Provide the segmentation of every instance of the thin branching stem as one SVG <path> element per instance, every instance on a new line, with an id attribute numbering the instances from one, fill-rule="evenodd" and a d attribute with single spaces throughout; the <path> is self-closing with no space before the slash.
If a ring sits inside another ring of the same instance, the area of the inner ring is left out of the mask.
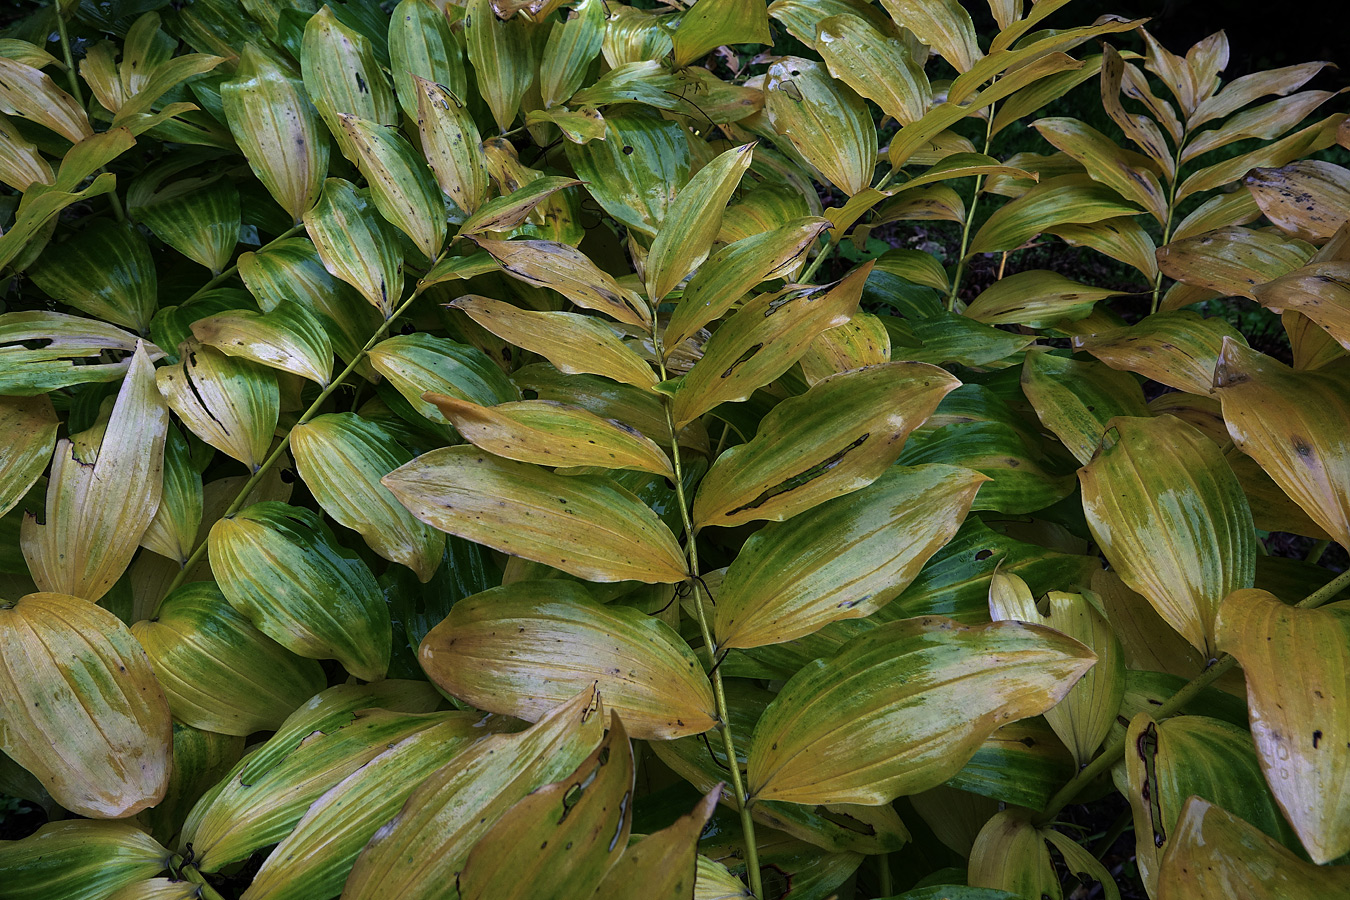
<path id="1" fill-rule="evenodd" d="M 695 611 L 700 633 L 709 657 L 710 673 L 727 765 L 742 823 L 746 868 L 750 891 L 757 898 L 763 897 L 763 893 L 754 824 L 736 753 L 722 676 L 717 664 L 715 645 L 704 606 L 703 589 L 694 530 L 683 485 L 683 474 L 676 428 L 669 397 L 663 397 L 663 406 L 670 435 L 676 497 L 687 541 L 686 545 Z M 658 360 L 663 359 L 663 350 L 654 324 L 653 329 Z M 664 362 L 659 362 L 662 381 L 668 379 Z"/>
<path id="2" fill-rule="evenodd" d="M 1167 214 L 1162 233 L 1162 238 L 1159 248 L 1166 247 L 1170 241 L 1174 222 L 1180 181 L 1181 156 L 1185 145 L 1183 136 L 1183 141 L 1178 143 L 1173 159 L 1174 163 L 1173 173 L 1167 207 Z M 1160 304 L 1160 294 L 1163 277 L 1161 268 L 1156 275 L 1152 293 L 1151 314 L 1157 312 Z"/>
<path id="3" fill-rule="evenodd" d="M 59 40 L 71 95 L 82 110 L 85 105 L 83 93 L 74 61 L 65 20 L 61 13 L 59 3 L 55 3 L 55 8 Z M 107 194 L 115 216 L 119 222 L 125 220 L 126 216 L 120 199 L 114 189 Z M 107 171 L 102 166 L 100 172 Z"/>
<path id="4" fill-rule="evenodd" d="M 967 250 L 984 179 L 984 175 L 976 175 L 971 202 L 966 212 L 957 262 L 946 304 L 949 311 L 954 311 L 967 263 Z M 985 140 L 982 153 L 988 155 L 992 140 L 992 127 L 995 116 L 995 105 L 991 104 L 987 109 L 987 120 Z"/>
<path id="5" fill-rule="evenodd" d="M 1095 759 L 1081 770 L 1051 799 L 1037 820 L 1041 823 L 1049 822 L 1085 788 L 1123 757 L 1126 747 L 1126 737 L 1122 735 L 1105 747 Z M 1219 678 L 1233 668 L 1237 662 L 1236 658 L 1225 653 L 1210 663 L 1207 669 L 1184 686 L 1152 713 L 1154 720 L 1161 720 L 1176 714 Z M 1350 570 L 1346 570 L 1298 604 L 1298 608 L 1309 609 L 1317 608 L 1331 600 L 1350 584 Z"/>
<path id="6" fill-rule="evenodd" d="M 359 352 L 355 354 L 345 367 L 322 391 L 313 403 L 309 406 L 240 490 L 234 500 L 222 515 L 222 519 L 231 517 L 242 508 L 248 496 L 288 449 L 294 428 L 307 423 L 317 414 L 327 400 L 344 382 L 371 350 L 384 336 L 392 325 L 421 294 L 420 287 L 412 293 L 377 329 Z M 181 585 L 206 551 L 208 541 L 202 540 L 184 563 L 156 605 L 154 616 L 165 598 Z"/>

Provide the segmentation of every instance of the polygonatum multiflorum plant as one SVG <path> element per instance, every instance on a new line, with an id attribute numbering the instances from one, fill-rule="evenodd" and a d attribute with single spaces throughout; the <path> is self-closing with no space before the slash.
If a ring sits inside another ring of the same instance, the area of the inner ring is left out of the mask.
<path id="1" fill-rule="evenodd" d="M 992 31 L 952 0 L 701 0 L 653 8 L 598 0 L 61 2 L 34 8 L 0 39 L 0 275 L 0 791 L 40 807 L 48 823 L 0 846 L 0 898 L 67 900 L 473 898 L 1032 898 L 1149 896 L 1155 900 L 1321 900 L 1350 892 L 1350 573 L 1317 563 L 1350 540 L 1350 172 L 1334 162 L 1350 131 L 1333 91 L 1306 89 L 1322 62 L 1229 78 L 1222 31 L 1175 55 L 1132 19 L 1075 22 L 1068 0 L 988 0 Z M 1089 248 L 1140 280 L 1137 294 L 1024 265 L 1027 244 Z M 915 228 L 947 230 L 956 249 L 944 260 L 906 245 L 860 263 L 850 249 Z M 1233 311 L 1279 323 L 1290 354 L 1251 348 Z M 971 265 L 993 257 L 999 277 L 971 290 Z M 1102 862 L 1118 836 L 1133 831 L 1126 865 Z M 1271 555 L 1268 545 L 1310 547 L 1303 560 Z"/>

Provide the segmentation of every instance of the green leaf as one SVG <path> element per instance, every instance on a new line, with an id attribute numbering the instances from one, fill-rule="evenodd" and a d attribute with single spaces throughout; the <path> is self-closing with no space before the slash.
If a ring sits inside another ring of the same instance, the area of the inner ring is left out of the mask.
<path id="1" fill-rule="evenodd" d="M 401 300 L 403 289 L 403 258 L 396 231 L 371 208 L 368 192 L 358 190 L 346 180 L 331 178 L 324 182 L 322 195 L 315 206 L 304 213 L 304 225 L 327 271 L 355 288 L 387 319 Z"/>
<path id="2" fill-rule="evenodd" d="M 460 98 L 467 95 L 467 79 L 460 45 L 452 34 L 446 13 L 431 0 L 401 0 L 392 12 L 389 23 L 389 41 L 390 69 L 399 103 L 408 118 L 415 121 L 423 114 L 419 111 L 421 89 L 417 79 L 439 85 Z"/>
<path id="3" fill-rule="evenodd" d="M 322 415 L 291 430 L 291 448 L 298 472 L 321 507 L 339 523 L 360 533 L 369 547 L 383 558 L 408 566 L 424 584 L 432 577 L 442 560 L 446 540 L 440 533 L 415 519 L 379 481 L 382 477 L 413 458 L 386 429 L 351 412 Z"/>
<path id="4" fill-rule="evenodd" d="M 523 98 L 534 80 L 538 64 L 534 31 L 536 25 L 519 16 L 503 21 L 496 16 L 490 0 L 469 0 L 463 22 L 465 46 L 476 75 L 478 90 L 486 101 L 500 132 L 508 131 L 517 116 Z"/>
<path id="5" fill-rule="evenodd" d="M 170 709 L 143 652 L 128 628 L 109 611 L 68 593 L 31 593 L 0 609 L 0 651 L 6 664 L 0 671 L 1 750 L 37 778 L 58 804 L 74 813 L 95 818 L 129 817 L 161 801 L 168 785 L 171 745 Z"/>
<path id="6" fill-rule="evenodd" d="M 322 691 L 290 715 L 274 735 L 238 763 L 197 802 L 184 825 L 180 843 L 193 843 L 197 868 L 212 873 L 286 837 L 313 802 L 396 741 L 433 725 L 437 719 L 424 715 L 439 705 L 440 697 L 428 683 L 388 680 L 369 685 L 344 684 Z"/>
<path id="7" fill-rule="evenodd" d="M 877 104 L 883 112 L 903 126 L 920 119 L 927 110 L 932 97 L 932 89 L 923 70 L 923 60 L 915 60 L 906 44 L 898 36 L 879 30 L 859 15 L 847 14 L 822 19 L 816 26 L 815 43 L 832 76 L 846 83 L 856 92 Z"/>
<path id="8" fill-rule="evenodd" d="M 1179 716 L 1159 723 L 1143 712 L 1134 716 L 1128 729 L 1125 762 L 1136 837 L 1137 860 L 1143 883 L 1156 893 L 1159 873 L 1183 806 L 1192 795 L 1236 811 L 1243 819 L 1281 842 L 1297 844 L 1263 779 L 1251 738 L 1244 729 L 1219 720 L 1195 715 Z"/>
<path id="9" fill-rule="evenodd" d="M 431 775 L 412 793 L 401 811 L 373 836 L 356 861 L 344 891 L 349 900 L 374 900 L 394 894 L 407 900 L 454 899 L 458 897 L 457 877 L 474 845 L 520 798 L 572 772 L 601 742 L 604 722 L 595 688 L 588 687 L 564 703 L 554 706 L 532 727 L 518 734 L 492 734 L 467 748 Z M 411 868 L 404 861 L 409 856 L 425 863 Z"/>
<path id="10" fill-rule="evenodd" d="M 648 238 L 653 238 L 666 218 L 676 192 L 689 180 L 691 165 L 689 143 L 681 126 L 676 122 L 637 112 L 610 113 L 606 116 L 607 136 L 604 141 L 595 141 L 582 145 L 567 143 L 564 148 L 568 161 L 597 203 L 621 224 Z"/>
<path id="11" fill-rule="evenodd" d="M 212 733 L 242 736 L 278 728 L 288 715 L 327 684 L 321 668 L 316 662 L 295 656 L 253 627 L 249 620 L 231 607 L 213 582 L 198 582 L 182 586 L 166 597 L 154 619 L 136 622 L 131 630 L 147 655 L 176 720 Z"/>
<path id="12" fill-rule="evenodd" d="M 749 647 L 792 640 L 816 630 L 833 620 L 868 616 L 895 598 L 912 582 L 928 559 L 954 535 L 984 477 L 973 471 L 944 466 L 911 468 L 892 467 L 867 488 L 819 504 L 781 523 L 771 524 L 753 535 L 729 567 L 716 603 L 714 629 L 720 647 Z"/>
<path id="13" fill-rule="evenodd" d="M 1218 628 L 1219 646 L 1239 659 L 1247 682 L 1252 734 L 1264 777 L 1281 809 L 1314 862 L 1325 865 L 1350 851 L 1350 827 L 1338 813 L 1350 791 L 1350 724 L 1345 697 L 1347 680 L 1350 676 L 1350 618 L 1341 604 L 1318 610 L 1292 608 L 1265 591 L 1247 590 L 1228 596 L 1221 609 Z M 1272 837 L 1285 838 L 1264 819 L 1258 820 L 1225 797 L 1206 797 L 1237 811 Z M 1269 822 L 1283 824 L 1276 815 Z"/>
<path id="14" fill-rule="evenodd" d="M 347 159 L 357 163 L 359 157 L 341 125 L 340 115 L 351 115 L 383 125 L 396 124 L 399 110 L 371 43 L 367 37 L 340 21 L 332 7 L 326 6 L 306 21 L 299 58 L 306 92 L 336 140 L 339 148 Z"/>
<path id="15" fill-rule="evenodd" d="M 826 500 L 868 486 L 897 459 L 909 434 L 934 411 L 942 397 L 959 385 L 953 377 L 935 367 L 917 363 L 892 363 L 825 378 L 799 397 L 780 402 L 763 421 L 754 439 L 722 453 L 703 480 L 693 503 L 693 520 L 697 529 L 712 525 L 730 526 L 761 519 L 781 522 Z"/>
<path id="16" fill-rule="evenodd" d="M 717 47 L 733 44 L 773 44 L 765 3 L 755 0 L 701 0 L 702 5 L 697 4 L 682 16 L 673 34 L 673 62 L 676 67 L 684 67 L 702 58 Z"/>
<path id="17" fill-rule="evenodd" d="M 160 803 L 144 812 L 142 821 L 156 838 L 167 842 L 178 834 L 193 805 L 209 789 L 220 781 L 244 753 L 245 738 L 203 731 L 175 721 L 173 728 L 173 745 L 172 768 L 168 790 Z"/>
<path id="18" fill-rule="evenodd" d="M 1079 471 L 1085 515 L 1095 540 L 1123 582 L 1147 598 L 1159 615 L 1209 659 L 1215 657 L 1214 623 L 1220 601 L 1234 590 L 1251 587 L 1255 573 L 1256 537 L 1247 500 L 1218 447 L 1191 426 L 1170 415 L 1153 418 L 1116 418 L 1109 423 L 1106 442 L 1091 463 Z"/>
<path id="19" fill-rule="evenodd" d="M 241 219 L 239 192 L 229 180 L 215 176 L 199 178 L 181 178 L 176 167 L 165 167 L 162 171 L 164 178 L 155 172 L 136 181 L 128 193 L 128 206 L 133 216 L 147 226 L 161 240 L 192 260 L 206 267 L 215 275 L 219 275 L 228 265 L 238 241 Z"/>
<path id="20" fill-rule="evenodd" d="M 723 323 L 705 345 L 704 355 L 676 385 L 671 410 L 677 428 L 720 404 L 745 400 L 758 388 L 781 376 L 803 355 L 819 332 L 846 323 L 855 311 L 872 265 L 868 262 L 834 284 L 815 286 L 796 285 L 772 294 L 761 294 L 751 299 Z"/>
<path id="21" fill-rule="evenodd" d="M 256 503 L 231 517 L 221 519 L 211 527 L 208 544 L 212 569 L 227 600 L 261 631 L 297 655 L 315 659 L 338 659 L 354 676 L 369 681 L 383 678 L 388 666 L 391 642 L 389 613 L 369 568 L 357 557 L 339 546 L 319 516 L 311 511 L 276 502 Z"/>
<path id="22" fill-rule="evenodd" d="M 539 85 L 544 109 L 551 109 L 565 103 L 583 85 L 589 66 L 600 52 L 605 32 L 605 9 L 601 0 L 581 0 L 572 9 L 566 20 L 552 25 L 539 68 Z"/>
<path id="23" fill-rule="evenodd" d="M 997 209 L 977 231 L 970 245 L 971 254 L 1015 249 L 1040 233 L 1064 224 L 1089 224 L 1116 217 L 1137 215 L 1141 211 L 1122 200 L 1114 190 L 1092 180 L 1087 175 L 1065 175 L 1044 180 L 1016 199 Z"/>
<path id="24" fill-rule="evenodd" d="M 107 897 L 120 887 L 153 876 L 169 866 L 172 854 L 133 823 L 71 819 L 44 824 L 33 834 L 21 840 L 7 841 L 0 845 L 0 895 L 3 900 L 24 900 L 37 896 L 89 900 Z"/>
<path id="25" fill-rule="evenodd" d="M 254 173 L 295 223 L 318 201 L 328 168 L 329 146 L 317 115 L 301 85 L 256 47 L 245 47 L 235 78 L 221 86 L 221 96 L 230 130 Z"/>
<path id="26" fill-rule="evenodd" d="M 432 402 L 423 399 L 423 394 L 429 391 L 488 406 L 519 400 L 520 393 L 490 358 L 476 348 L 424 333 L 390 337 L 371 349 L 369 357 L 373 366 L 412 406 L 415 411 L 438 425 L 449 426 L 449 421 Z"/>
<path id="27" fill-rule="evenodd" d="M 1076 641 L 1043 627 L 1006 622 L 967 627 L 941 617 L 925 617 L 886 624 L 846 644 L 835 656 L 809 664 L 786 684 L 757 725 L 748 774 L 751 797 L 809 803 L 855 802 L 874 805 L 929 788 L 953 776 L 999 724 L 1039 714 L 1054 705 L 1095 661 L 1094 654 Z"/>
<path id="28" fill-rule="evenodd" d="M 103 220 L 63 244 L 50 244 L 28 271 L 35 284 L 50 296 L 93 316 L 146 334 L 157 305 L 157 285 L 156 270 L 146 241 L 133 226 Z"/>
<path id="29" fill-rule="evenodd" d="M 982 56 L 970 16 L 956 0 L 932 0 L 928 3 L 917 0 L 883 0 L 883 6 L 898 25 L 913 32 L 920 41 L 929 46 L 960 72 L 968 71 Z"/>
<path id="30" fill-rule="evenodd" d="M 876 165 L 877 135 L 864 100 L 851 89 L 834 81 L 820 63 L 788 55 L 770 65 L 765 85 L 766 111 L 774 130 L 788 139 L 793 147 L 832 184 L 851 197 L 869 186 Z"/>

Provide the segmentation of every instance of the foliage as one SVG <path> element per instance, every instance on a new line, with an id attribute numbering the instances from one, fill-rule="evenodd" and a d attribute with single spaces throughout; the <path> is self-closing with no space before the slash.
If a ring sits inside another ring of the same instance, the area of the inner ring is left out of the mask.
<path id="1" fill-rule="evenodd" d="M 1175 56 L 1133 20 L 1073 23 L 1064 0 L 989 0 L 998 31 L 985 43 L 957 0 L 710 0 L 658 10 L 585 0 L 287 2 L 60 3 L 36 11 L 0 41 L 0 268 L 10 280 L 0 323 L 0 572 L 0 790 L 44 809 L 50 823 L 0 847 L 0 898 L 744 897 L 1062 897 L 1074 877 L 1121 897 L 1113 874 L 1065 816 L 1068 805 L 1124 796 L 1142 885 L 1152 898 L 1327 897 L 1350 891 L 1350 617 L 1338 597 L 1350 578 L 1314 564 L 1331 543 L 1350 547 L 1350 171 L 1311 156 L 1350 138 L 1331 91 L 1303 90 L 1322 62 L 1223 80 L 1229 49 L 1222 31 Z M 1153 289 L 1139 298 L 1048 270 L 1019 268 L 1019 251 L 1035 240 L 1087 248 L 1136 271 Z M 1258 352 L 1215 311 L 1253 304 L 1281 316 L 1293 367 Z M 961 235 L 950 267 L 916 248 L 867 253 L 891 229 L 936 221 Z M 1080 86 L 1100 96 L 1097 124 L 1037 112 Z M 1314 543 L 1305 562 L 1265 556 L 1272 531 Z M 993 256 L 999 278 L 967 292 L 971 262 Z M 1038 150 L 993 155 L 1030 124 Z M 830 257 L 847 261 L 837 281 L 815 281 Z"/>

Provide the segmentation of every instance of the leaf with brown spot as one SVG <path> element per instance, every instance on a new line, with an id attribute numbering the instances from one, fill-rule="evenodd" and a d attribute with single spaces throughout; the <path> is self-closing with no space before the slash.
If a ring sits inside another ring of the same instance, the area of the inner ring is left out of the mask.
<path id="1" fill-rule="evenodd" d="M 1283 236 L 1231 225 L 1197 237 L 1173 241 L 1158 250 L 1158 262 L 1163 274 L 1188 284 L 1217 291 L 1225 295 L 1235 295 L 1255 299 L 1254 288 L 1297 269 L 1308 261 L 1313 248 L 1304 242 Z"/>
<path id="2" fill-rule="evenodd" d="M 645 300 L 635 292 L 619 284 L 613 276 L 601 270 L 582 252 L 568 245 L 553 241 L 530 240 L 502 241 L 475 238 L 476 243 L 491 255 L 506 273 L 535 286 L 556 290 L 579 307 L 602 312 L 619 321 L 649 330 L 651 313 Z"/>
<path id="3" fill-rule="evenodd" d="M 688 578 L 683 552 L 667 526 L 637 497 L 603 476 L 556 474 L 537 466 L 499 458 L 470 445 L 434 450 L 391 472 L 381 480 L 415 516 L 440 530 L 595 581 L 639 580 L 648 583 L 675 583 Z"/>
<path id="4" fill-rule="evenodd" d="M 596 889 L 595 900 L 685 900 L 693 895 L 695 888 L 699 839 L 718 802 L 724 786 L 718 785 L 705 795 L 692 811 L 661 831 L 645 836 L 627 848 Z"/>
<path id="5" fill-rule="evenodd" d="M 1237 657 L 1246 678 L 1252 735 L 1267 784 L 1314 862 L 1326 864 L 1350 851 L 1350 825 L 1343 812 L 1350 801 L 1350 655 L 1350 615 L 1343 604 L 1320 609 L 1294 609 L 1264 590 L 1237 591 L 1226 599 L 1219 615 L 1219 647 Z"/>
<path id="6" fill-rule="evenodd" d="M 1225 340 L 1215 375 L 1215 387 L 1230 434 L 1237 447 L 1257 461 L 1270 477 L 1328 534 L 1344 546 L 1350 546 L 1350 448 L 1346 445 L 1344 423 L 1350 420 L 1350 371 L 1341 365 L 1299 372 L 1231 340 Z"/>
<path id="7" fill-rule="evenodd" d="M 1246 342 L 1237 330 L 1222 317 L 1203 317 L 1192 311 L 1182 310 L 1151 314 L 1132 325 L 1116 327 L 1073 338 L 1074 347 L 1090 354 L 1113 369 L 1136 373 L 1181 391 L 1208 396 L 1213 384 L 1213 373 L 1225 338 Z"/>
<path id="8" fill-rule="evenodd" d="M 271 446 L 279 415 L 280 395 L 276 376 L 273 371 L 247 359 L 227 355 L 209 346 L 188 342 L 180 346 L 180 363 L 157 370 L 156 381 L 165 401 L 194 435 L 255 471 L 260 467 Z"/>

